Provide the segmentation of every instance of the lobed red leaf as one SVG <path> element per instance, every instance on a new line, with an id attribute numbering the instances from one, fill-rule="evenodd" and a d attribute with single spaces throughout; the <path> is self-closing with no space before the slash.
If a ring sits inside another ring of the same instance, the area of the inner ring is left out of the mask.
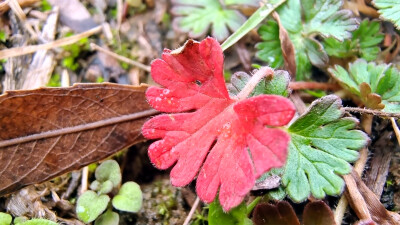
<path id="1" fill-rule="evenodd" d="M 246 99 L 241 101 L 230 98 L 223 77 L 223 56 L 221 47 L 215 39 L 207 38 L 201 42 L 187 41 L 183 47 L 175 51 L 165 50 L 162 59 L 155 60 L 151 65 L 151 71 L 153 79 L 166 88 L 151 87 L 147 90 L 146 97 L 151 106 L 160 111 L 174 113 L 156 116 L 145 123 L 142 129 L 143 135 L 149 139 L 161 139 L 151 144 L 149 148 L 149 157 L 156 167 L 160 169 L 166 169 L 175 164 L 171 172 L 171 183 L 176 186 L 184 186 L 188 184 L 197 176 L 197 193 L 201 200 L 209 203 L 213 201 L 218 191 L 221 204 L 226 211 L 238 205 L 254 185 L 256 179 L 271 168 L 283 166 L 286 160 L 289 135 L 282 130 L 265 126 L 281 126 L 287 124 L 292 118 L 295 112 L 293 104 L 285 97 L 270 95 L 262 95 Z"/>

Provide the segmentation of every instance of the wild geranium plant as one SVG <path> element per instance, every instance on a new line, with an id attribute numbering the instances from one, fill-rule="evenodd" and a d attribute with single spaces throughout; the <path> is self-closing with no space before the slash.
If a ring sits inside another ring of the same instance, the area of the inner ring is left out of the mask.
<path id="1" fill-rule="evenodd" d="M 286 164 L 283 174 L 283 184 L 288 195 L 296 201 L 303 201 L 311 194 L 318 198 L 323 198 L 325 194 L 334 195 L 339 194 L 343 190 L 344 182 L 339 176 L 350 172 L 349 162 L 356 160 L 358 156 L 357 150 L 366 144 L 368 138 L 361 131 L 353 130 L 358 122 L 354 119 L 342 118 L 341 101 L 337 96 L 328 96 L 313 103 L 307 113 L 300 117 L 287 129 L 283 127 L 291 121 L 295 112 L 293 104 L 287 99 L 289 76 L 286 72 L 274 71 L 266 66 L 255 72 L 253 76 L 237 73 L 232 77 L 231 96 L 227 90 L 223 75 L 223 54 L 219 44 L 214 38 L 208 38 L 200 42 L 188 40 L 182 48 L 173 51 L 165 50 L 161 59 L 155 60 L 151 66 L 152 77 L 161 87 L 150 87 L 146 93 L 146 97 L 151 106 L 160 111 L 168 113 L 154 117 L 143 125 L 142 132 L 147 139 L 160 139 L 151 144 L 148 151 L 151 160 L 158 169 L 166 169 L 174 165 L 171 174 L 171 183 L 176 186 L 185 186 L 197 177 L 196 190 L 200 199 L 208 203 L 212 202 L 218 194 L 220 203 L 226 212 L 241 203 L 244 197 L 254 185 L 255 180 L 272 168 L 280 168 Z M 289 157 L 286 161 L 289 148 Z"/>
<path id="2" fill-rule="evenodd" d="M 293 104 L 286 98 L 274 95 L 260 95 L 246 99 L 252 90 L 244 88 L 238 95 L 230 97 L 223 77 L 223 54 L 219 44 L 214 38 L 208 38 L 199 43 L 190 40 L 180 49 L 173 51 L 168 50 L 164 51 L 163 57 L 154 61 L 151 66 L 152 78 L 166 88 L 151 87 L 147 90 L 146 95 L 148 102 L 156 109 L 160 111 L 170 113 L 157 116 L 145 123 L 142 129 L 143 135 L 149 139 L 160 139 L 149 146 L 149 155 L 151 160 L 158 169 L 166 169 L 175 164 L 171 172 L 171 183 L 176 186 L 184 186 L 188 184 L 197 176 L 196 190 L 200 199 L 208 203 L 213 201 L 219 189 L 219 199 L 221 204 L 226 211 L 239 204 L 254 185 L 256 179 L 271 168 L 284 166 L 290 136 L 283 130 L 276 127 L 286 125 L 292 118 L 295 112 Z M 258 74 L 273 73 L 270 68 L 259 69 Z"/>

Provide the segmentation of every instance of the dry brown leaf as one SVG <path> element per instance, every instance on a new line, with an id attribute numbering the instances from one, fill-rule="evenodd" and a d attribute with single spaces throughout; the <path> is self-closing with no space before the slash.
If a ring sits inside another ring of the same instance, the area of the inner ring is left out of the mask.
<path id="1" fill-rule="evenodd" d="M 44 88 L 26 91 L 10 91 L 0 97 L 0 195 L 7 194 L 27 185 L 41 182 L 86 165 L 100 160 L 124 148 L 125 148 L 145 139 L 140 135 L 142 123 L 150 116 L 158 113 L 149 107 L 145 99 L 146 86 L 135 87 L 106 83 L 102 84 L 79 84 L 69 88 Z"/>
<path id="2" fill-rule="evenodd" d="M 282 24 L 281 23 L 278 13 L 274 12 L 273 15 L 274 19 L 277 21 L 279 28 L 279 37 L 281 45 L 282 52 L 284 59 L 284 65 L 286 70 L 288 71 L 292 78 L 295 78 L 296 72 L 296 68 L 295 49 L 293 43 L 292 43 L 286 30 Z"/>

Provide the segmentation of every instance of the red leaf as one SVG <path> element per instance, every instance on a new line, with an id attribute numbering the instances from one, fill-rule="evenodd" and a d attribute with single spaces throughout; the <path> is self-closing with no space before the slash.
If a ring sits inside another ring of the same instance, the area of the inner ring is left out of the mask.
<path id="1" fill-rule="evenodd" d="M 197 174 L 197 193 L 201 200 L 209 203 L 213 201 L 220 187 L 219 198 L 221 204 L 226 211 L 239 204 L 254 185 L 255 179 L 273 167 L 282 167 L 286 160 L 289 135 L 283 130 L 265 127 L 265 125 L 274 126 L 281 126 L 287 124 L 295 113 L 294 105 L 287 99 L 280 96 L 268 95 L 261 95 L 240 101 L 229 97 L 223 77 L 223 56 L 220 44 L 214 39 L 208 38 L 199 43 L 190 39 L 182 48 L 174 51 L 165 50 L 162 59 L 155 60 L 151 66 L 152 77 L 158 83 L 167 88 L 152 87 L 147 90 L 146 95 L 148 101 L 155 109 L 165 112 L 177 112 L 173 114 L 166 114 L 157 116 L 146 122 L 142 129 L 143 135 L 149 139 L 160 139 L 149 146 L 149 157 L 158 169 L 166 169 L 175 164 L 171 172 L 171 183 L 176 186 L 184 186 L 190 183 Z"/>

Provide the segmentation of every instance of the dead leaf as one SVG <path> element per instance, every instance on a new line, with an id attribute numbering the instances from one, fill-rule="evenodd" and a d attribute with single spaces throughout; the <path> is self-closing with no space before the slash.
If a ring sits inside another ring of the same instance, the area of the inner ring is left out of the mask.
<path id="1" fill-rule="evenodd" d="M 272 13 L 273 17 L 277 22 L 279 27 L 279 37 L 281 45 L 282 52 L 284 59 L 284 64 L 285 68 L 289 73 L 293 79 L 293 81 L 296 75 L 296 67 L 295 50 L 294 46 L 289 37 L 288 33 L 284 27 L 281 23 L 278 13 L 274 12 L 273 15 Z"/>
<path id="2" fill-rule="evenodd" d="M 100 160 L 124 148 L 144 140 L 140 134 L 142 125 L 149 116 L 159 113 L 149 107 L 145 99 L 146 86 L 127 86 L 105 83 L 103 84 L 78 84 L 68 88 L 44 88 L 27 91 L 10 91 L 0 97 L 0 195 L 7 194 L 27 185 L 42 182 L 67 172 Z"/>
<path id="3" fill-rule="evenodd" d="M 337 224 L 335 222 L 333 213 L 329 206 L 322 201 L 315 201 L 307 204 L 304 210 L 303 215 L 303 224 L 306 225 L 333 225 Z"/>
<path id="4" fill-rule="evenodd" d="M 293 208 L 288 202 L 284 201 L 279 201 L 276 205 L 264 203 L 257 205 L 253 213 L 253 221 L 255 225 L 300 225 L 300 223 Z"/>
<path id="5" fill-rule="evenodd" d="M 384 108 L 386 106 L 382 103 L 382 99 L 381 96 L 375 93 L 372 93 L 372 91 L 370 85 L 365 82 L 362 82 L 360 85 L 360 96 L 362 100 L 367 108 L 376 109 L 378 109 L 379 110 Z"/>

